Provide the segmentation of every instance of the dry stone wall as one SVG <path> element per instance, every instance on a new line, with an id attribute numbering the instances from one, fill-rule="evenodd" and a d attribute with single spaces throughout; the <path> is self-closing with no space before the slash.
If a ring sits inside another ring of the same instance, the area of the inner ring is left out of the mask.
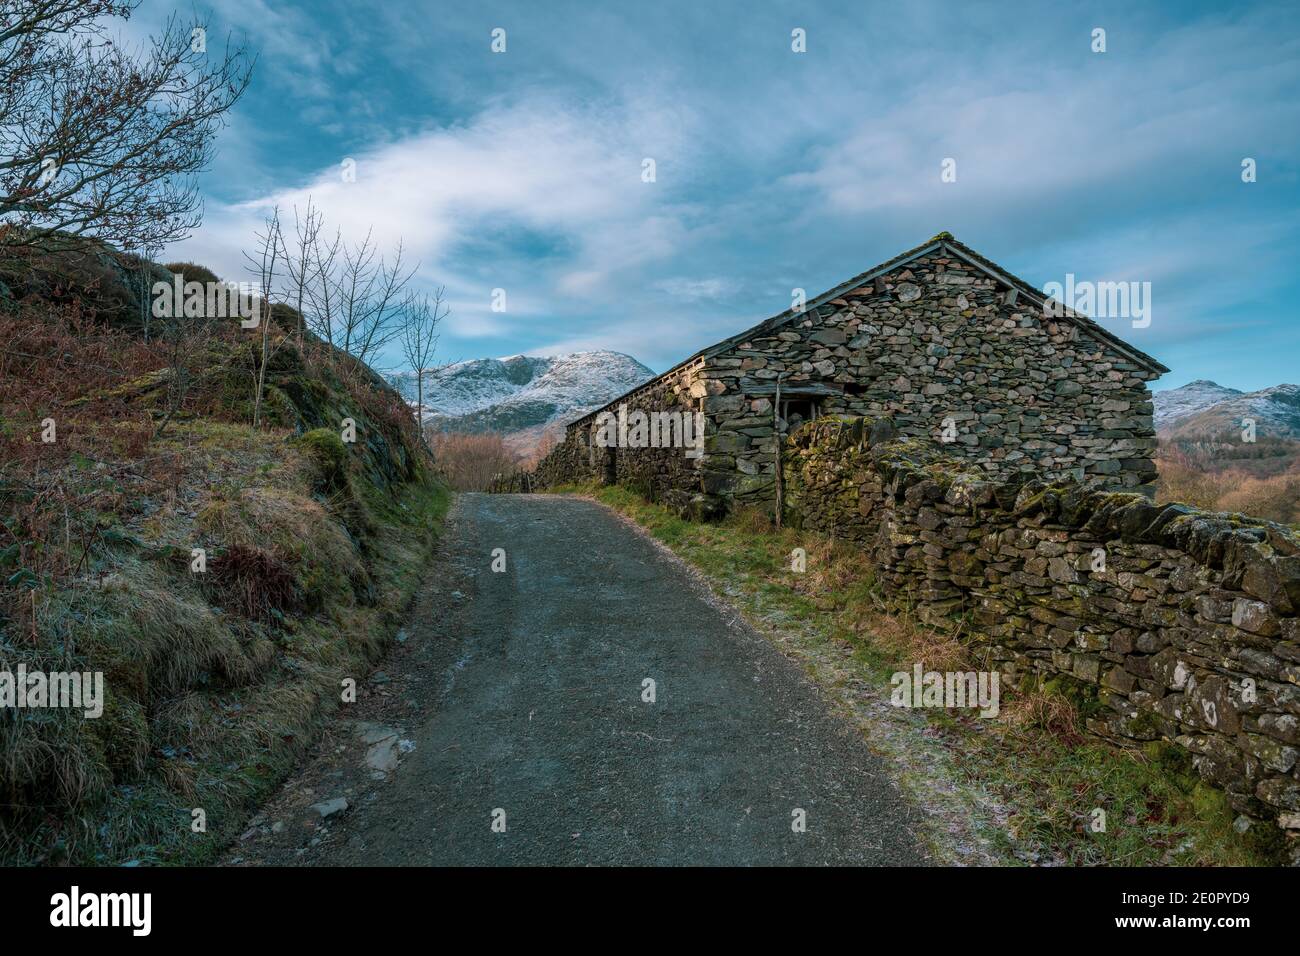
<path id="1" fill-rule="evenodd" d="M 795 432 L 787 446 L 788 518 L 793 524 L 857 542 L 869 556 L 885 596 L 947 626 L 960 621 L 977 636 L 992 663 L 1011 680 L 1034 674 L 1088 688 L 1099 707 L 1086 723 L 1095 734 L 1121 741 L 1163 741 L 1186 753 L 1202 778 L 1225 791 L 1232 807 L 1247 818 L 1275 820 L 1286 833 L 1293 855 L 1300 851 L 1300 535 L 1277 524 L 1171 504 L 1156 505 L 1143 495 L 1091 489 L 1071 481 L 1055 483 L 992 480 L 927 442 L 893 439 L 870 419 L 819 420 Z"/>

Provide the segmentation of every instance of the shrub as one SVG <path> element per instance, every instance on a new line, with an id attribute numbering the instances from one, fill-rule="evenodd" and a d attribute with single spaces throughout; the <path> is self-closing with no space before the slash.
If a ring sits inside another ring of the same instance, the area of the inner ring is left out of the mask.
<path id="1" fill-rule="evenodd" d="M 221 593 L 223 602 L 251 620 L 264 620 L 274 612 L 281 615 L 296 609 L 300 602 L 300 591 L 293 571 L 284 561 L 266 549 L 238 544 L 234 544 L 212 559 L 209 579 Z"/>
<path id="2" fill-rule="evenodd" d="M 1201 470 L 1175 458 L 1162 458 L 1158 460 L 1159 480 L 1157 487 L 1157 500 L 1162 503 L 1175 501 L 1212 511 L 1240 512 L 1251 516 L 1293 525 L 1300 523 L 1300 472 L 1294 471 L 1269 477 L 1260 477 L 1235 469 L 1214 472 Z"/>
<path id="3" fill-rule="evenodd" d="M 306 451 L 318 468 L 322 487 L 331 489 L 339 486 L 344 481 L 347 458 L 347 452 L 339 434 L 330 428 L 318 428 L 307 432 L 295 440 Z"/>
<path id="4" fill-rule="evenodd" d="M 434 436 L 433 446 L 435 459 L 441 472 L 453 489 L 463 491 L 486 491 L 495 475 L 507 473 L 518 467 L 518 457 L 505 443 L 500 434 L 439 433 Z"/>
<path id="5" fill-rule="evenodd" d="M 216 283 L 221 281 L 213 271 L 204 266 L 190 262 L 176 262 L 167 264 L 163 267 L 169 272 L 181 275 L 184 282 Z"/>

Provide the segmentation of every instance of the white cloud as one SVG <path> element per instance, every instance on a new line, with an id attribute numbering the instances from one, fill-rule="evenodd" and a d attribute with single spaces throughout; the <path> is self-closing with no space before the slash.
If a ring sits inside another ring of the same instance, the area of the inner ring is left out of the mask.
<path id="1" fill-rule="evenodd" d="M 741 284 L 733 278 L 719 276 L 704 278 L 670 277 L 656 282 L 654 286 L 672 297 L 692 302 L 711 300 L 721 300 L 733 295 L 739 290 Z"/>
<path id="2" fill-rule="evenodd" d="M 219 272 L 230 273 L 242 269 L 240 252 L 264 215 L 276 204 L 290 220 L 294 206 L 304 207 L 309 197 L 347 237 L 360 238 L 371 228 L 382 246 L 392 248 L 400 238 L 431 280 L 464 286 L 536 288 L 549 281 L 559 294 L 589 295 L 617 279 L 619 273 L 674 252 L 686 231 L 663 183 L 642 183 L 637 131 L 661 121 L 655 116 L 614 108 L 574 110 L 549 101 L 534 101 L 490 108 L 466 124 L 435 129 L 349 157 L 355 161 L 355 182 L 344 182 L 341 166 L 325 168 L 300 187 L 283 189 L 240 204 L 210 206 L 202 233 L 173 250 L 173 254 L 211 263 Z M 475 256 L 472 263 L 457 258 L 462 246 L 493 246 L 494 257 Z M 537 243 L 560 246 L 552 262 L 527 246 Z"/>
<path id="3" fill-rule="evenodd" d="M 1051 208 L 1087 192 L 1090 206 L 1120 212 L 1139 181 L 1166 195 L 1212 161 L 1222 161 L 1225 180 L 1238 176 L 1237 157 L 1219 155 L 1225 143 L 1264 148 L 1275 140 L 1270 132 L 1261 141 L 1260 116 L 1285 125 L 1300 116 L 1293 99 L 1277 82 L 1277 64 L 1257 54 L 1274 26 L 1259 17 L 1234 23 L 1200 23 L 1196 28 L 1143 37 L 1130 56 L 1100 54 L 1071 58 L 1030 58 L 1011 71 L 1005 63 L 987 62 L 984 72 L 970 71 L 974 59 L 966 59 L 964 74 L 946 74 L 915 87 L 811 151 L 804 168 L 783 178 L 787 185 L 812 192 L 815 211 L 854 215 L 904 212 L 915 218 L 941 217 L 957 208 L 990 222 L 1029 209 Z M 943 182 L 939 173 L 945 159 L 956 161 L 956 182 Z M 1188 70 L 1191 63 L 1216 64 L 1202 76 Z"/>

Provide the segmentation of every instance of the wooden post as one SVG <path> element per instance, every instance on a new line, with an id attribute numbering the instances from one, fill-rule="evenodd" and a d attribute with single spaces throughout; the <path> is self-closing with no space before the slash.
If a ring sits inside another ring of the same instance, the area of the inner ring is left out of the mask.
<path id="1" fill-rule="evenodd" d="M 779 373 L 776 382 L 774 405 L 774 436 L 776 445 L 774 474 L 775 482 L 775 527 L 779 530 L 782 526 L 783 498 L 783 477 L 782 452 L 784 441 L 780 431 L 780 406 L 781 380 L 783 373 Z"/>

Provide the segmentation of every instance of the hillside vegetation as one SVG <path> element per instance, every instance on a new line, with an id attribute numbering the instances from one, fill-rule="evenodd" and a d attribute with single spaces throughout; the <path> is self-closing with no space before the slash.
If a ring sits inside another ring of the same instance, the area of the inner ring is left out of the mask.
<path id="1" fill-rule="evenodd" d="M 1282 384 L 1248 393 L 1204 379 L 1154 393 L 1154 421 L 1159 438 L 1157 498 L 1159 502 L 1180 502 L 1210 510 L 1241 513 L 1293 525 L 1300 524 L 1300 386 Z"/>
<path id="2" fill-rule="evenodd" d="M 1266 438 L 1254 443 L 1244 443 L 1221 437 L 1194 435 L 1178 438 L 1162 437 L 1156 460 L 1158 469 L 1157 499 L 1161 503 L 1175 501 L 1214 511 L 1236 512 L 1292 525 L 1300 525 L 1300 442 L 1286 439 Z"/>
<path id="3" fill-rule="evenodd" d="M 201 324 L 161 323 L 149 315 L 147 289 L 168 271 L 97 244 L 71 253 L 0 260 L 0 670 L 103 672 L 105 704 L 101 718 L 63 709 L 0 710 L 0 863 L 201 862 L 241 831 L 247 811 L 282 778 L 328 714 L 340 706 L 347 678 L 360 684 L 393 633 L 433 541 L 449 495 L 428 466 L 407 404 L 368 367 L 300 331 L 296 313 L 279 306 L 272 312 L 274 348 L 264 353 L 262 334 L 228 318 Z M 251 427 L 261 354 L 268 354 L 260 428 Z M 199 282 L 211 277 L 200 265 L 172 266 Z M 355 442 L 344 441 L 346 419 L 355 423 Z"/>

